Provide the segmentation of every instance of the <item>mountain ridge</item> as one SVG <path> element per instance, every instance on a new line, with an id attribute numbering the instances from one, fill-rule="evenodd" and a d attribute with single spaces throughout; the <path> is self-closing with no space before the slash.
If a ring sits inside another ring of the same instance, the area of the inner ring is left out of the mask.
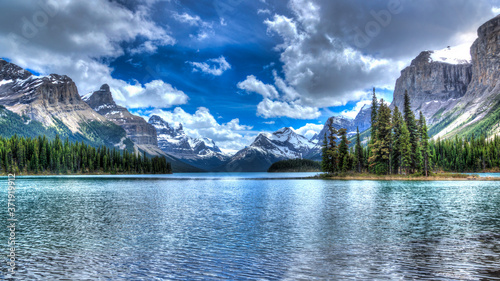
<path id="1" fill-rule="evenodd" d="M 224 163 L 229 157 L 222 152 L 212 139 L 206 138 L 195 138 L 188 136 L 184 131 L 181 123 L 178 128 L 176 128 L 157 115 L 153 115 L 149 118 L 148 123 L 153 126 L 156 130 L 158 141 L 158 147 L 166 153 L 172 154 L 187 163 L 196 167 L 210 171 L 214 171 L 218 167 Z"/>

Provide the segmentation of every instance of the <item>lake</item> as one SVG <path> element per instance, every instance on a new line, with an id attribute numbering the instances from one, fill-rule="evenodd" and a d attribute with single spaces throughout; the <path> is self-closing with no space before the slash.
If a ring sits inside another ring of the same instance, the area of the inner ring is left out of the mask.
<path id="1" fill-rule="evenodd" d="M 16 179 L 17 220 L 16 236 L 17 276 L 22 280 L 93 280 L 290 280 L 431 279 L 500 280 L 500 181 L 342 181 L 299 179 L 283 179 L 287 177 L 307 176 L 312 174 L 290 174 L 242 173 L 238 174 L 180 174 L 161 176 L 82 176 L 20 177 Z M 7 223 L 7 180 L 4 176 L 0 181 L 0 236 L 4 260 L 1 275 L 7 275 L 8 234 Z M 265 176 L 278 179 L 260 179 Z"/>

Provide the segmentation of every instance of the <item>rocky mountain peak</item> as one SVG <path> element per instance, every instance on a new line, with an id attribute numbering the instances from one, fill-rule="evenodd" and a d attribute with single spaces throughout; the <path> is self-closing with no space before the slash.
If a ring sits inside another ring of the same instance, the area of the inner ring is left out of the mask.
<path id="1" fill-rule="evenodd" d="M 155 128 L 146 122 L 142 117 L 131 114 L 127 108 L 117 105 L 114 100 L 109 85 L 104 83 L 99 90 L 87 95 L 82 98 L 86 103 L 98 113 L 106 117 L 110 121 L 123 128 L 126 132 L 128 137 L 138 145 L 148 145 L 157 146 L 157 136 Z"/>
<path id="2" fill-rule="evenodd" d="M 171 137 L 172 138 L 186 136 L 185 132 L 184 132 L 182 123 L 179 123 L 179 125 L 176 129 L 175 126 L 170 124 L 158 115 L 152 115 L 149 119 L 148 123 L 152 125 L 156 128 L 157 132 L 158 135 L 162 135 Z"/>
<path id="3" fill-rule="evenodd" d="M 12 63 L 10 63 L 2 59 L 0 59 L 0 81 L 3 80 L 16 80 L 18 79 L 23 80 L 28 78 L 33 75 L 32 74 L 32 73 Z"/>
<path id="4" fill-rule="evenodd" d="M 93 92 L 92 94 L 84 96 L 82 99 L 91 107 L 101 115 L 105 115 L 111 111 L 117 108 L 117 106 L 112 96 L 109 85 L 103 84 L 99 90 Z"/>
<path id="5" fill-rule="evenodd" d="M 163 119 L 160 116 L 156 115 L 151 115 L 148 122 L 149 123 L 153 125 L 157 128 L 161 126 L 164 127 L 170 128 L 169 124 Z"/>
<path id="6" fill-rule="evenodd" d="M 404 105 L 404 95 L 406 90 L 411 98 L 411 107 L 418 117 L 418 111 L 422 111 L 429 124 L 433 124 L 437 119 L 432 117 L 443 107 L 453 106 L 459 99 L 465 95 L 472 76 L 472 66 L 470 63 L 460 64 L 444 63 L 445 59 L 441 57 L 433 59 L 434 51 L 423 51 L 412 61 L 410 65 L 401 71 L 401 76 L 397 79 L 391 105 L 392 110 L 396 105 L 401 111 Z M 455 62 L 458 60 L 454 59 L 449 62 Z"/>
<path id="7" fill-rule="evenodd" d="M 170 124 L 158 115 L 152 115 L 149 119 L 148 123 L 156 129 L 159 148 L 163 151 L 171 154 L 196 167 L 204 169 L 213 170 L 227 160 L 227 158 L 213 140 L 208 138 L 196 138 L 186 135 L 183 129 L 183 125 L 180 123 L 177 128 L 172 124 Z"/>
<path id="8" fill-rule="evenodd" d="M 422 51 L 420 54 L 411 61 L 410 66 L 419 67 L 420 67 L 423 65 L 431 63 L 432 61 L 431 59 L 432 51 Z"/>
<path id="9" fill-rule="evenodd" d="M 110 88 L 108 84 L 105 84 L 101 85 L 101 86 L 99 90 L 100 92 L 109 93 L 110 93 Z"/>

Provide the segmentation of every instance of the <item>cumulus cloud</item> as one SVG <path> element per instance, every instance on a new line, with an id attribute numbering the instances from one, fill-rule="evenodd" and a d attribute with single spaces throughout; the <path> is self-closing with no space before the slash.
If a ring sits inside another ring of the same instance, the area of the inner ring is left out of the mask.
<path id="1" fill-rule="evenodd" d="M 362 108 L 366 105 L 367 106 L 371 105 L 372 101 L 371 99 L 365 99 L 356 103 L 356 105 L 350 110 L 345 110 L 340 113 L 342 115 L 349 118 L 354 119 Z"/>
<path id="2" fill-rule="evenodd" d="M 240 89 L 250 92 L 256 93 L 261 95 L 265 98 L 270 98 L 272 99 L 280 97 L 278 92 L 274 86 L 269 84 L 265 84 L 261 81 L 257 79 L 254 75 L 248 75 L 245 80 L 238 83 L 237 86 Z"/>
<path id="3" fill-rule="evenodd" d="M 200 71 L 204 73 L 210 74 L 215 76 L 219 76 L 223 74 L 226 70 L 231 69 L 231 65 L 227 62 L 224 56 L 219 56 L 221 57 L 217 58 L 210 59 L 205 62 L 186 62 L 193 66 L 193 71 Z"/>
<path id="4" fill-rule="evenodd" d="M 219 123 L 210 112 L 208 108 L 203 107 L 199 107 L 194 114 L 190 114 L 177 106 L 174 110 L 170 111 L 159 109 L 148 111 L 143 114 L 149 117 L 152 115 L 157 115 L 161 117 L 169 123 L 174 124 L 182 123 L 185 133 L 190 136 L 198 138 L 203 137 L 207 137 L 213 139 L 220 148 L 226 152 L 234 152 L 251 143 L 255 137 L 257 133 L 250 131 L 253 127 L 248 125 L 241 124 L 238 118 L 232 119 L 231 121 L 224 123 Z"/>
<path id="5" fill-rule="evenodd" d="M 127 104 L 128 107 L 137 108 L 158 107 L 167 108 L 176 105 L 185 104 L 188 100 L 188 96 L 182 91 L 176 89 L 171 85 L 160 80 L 154 80 L 144 85 L 139 84 L 122 86 L 126 91 L 126 95 L 118 91 L 121 87 L 114 91 L 116 97 L 116 101 L 121 104 Z"/>
<path id="6" fill-rule="evenodd" d="M 475 34 L 475 30 L 480 24 L 493 16 L 491 9 L 491 1 L 486 0 L 472 2 L 463 0 L 438 2 L 427 0 L 416 2 L 401 0 L 367 2 L 362 0 L 344 1 L 316 0 L 289 0 L 288 5 L 292 15 L 276 14 L 264 21 L 269 36 L 276 36 L 282 40 L 274 47 L 280 54 L 284 76 L 283 81 L 299 95 L 303 105 L 322 108 L 341 105 L 364 98 L 359 93 L 374 86 L 378 88 L 392 88 L 401 71 L 420 51 L 428 49 L 441 49 L 449 45 L 456 45 L 464 42 L 464 34 Z M 456 9 L 457 5 L 463 5 L 464 9 Z"/>
<path id="7" fill-rule="evenodd" d="M 238 83 L 237 87 L 250 93 L 256 93 L 261 95 L 264 99 L 257 105 L 257 115 L 264 118 L 283 117 L 289 117 L 295 119 L 313 119 L 318 117 L 321 115 L 318 108 L 305 105 L 303 105 L 298 93 L 292 88 L 286 84 L 287 83 L 277 76 L 276 72 L 273 72 L 275 77 L 275 83 L 278 88 L 283 94 L 279 93 L 275 86 L 264 83 L 251 74 L 245 80 Z"/>
<path id="8" fill-rule="evenodd" d="M 298 134 L 302 135 L 309 139 L 311 139 L 314 135 L 319 134 L 323 127 L 324 126 L 320 124 L 316 124 L 308 123 L 302 127 L 293 130 Z"/>
<path id="9" fill-rule="evenodd" d="M 137 6 L 133 11 L 118 3 L 104 0 L 89 1 L 58 1 L 49 0 L 40 1 L 36 4 L 26 1 L 10 1 L 2 2 L 0 12 L 0 40 L 7 43 L 0 45 L 0 54 L 22 67 L 32 69 L 42 74 L 56 73 L 68 75 L 74 80 L 81 95 L 98 89 L 100 85 L 106 83 L 111 86 L 116 96 L 121 99 L 123 105 L 128 106 L 139 104 L 137 93 L 141 96 L 151 92 L 157 85 L 157 81 L 149 85 L 132 85 L 122 80 L 112 78 L 111 74 L 113 70 L 105 63 L 110 59 L 118 57 L 126 53 L 121 44 L 144 41 L 138 48 L 128 51 L 132 53 L 143 52 L 154 52 L 158 46 L 170 45 L 175 43 L 175 39 L 162 27 L 150 20 L 149 15 L 151 1 Z M 164 84 L 166 96 L 155 92 L 152 98 L 167 107 L 167 101 L 173 101 L 175 105 L 183 102 L 182 94 L 171 90 Z M 129 92 L 130 88 L 135 91 Z"/>
<path id="10" fill-rule="evenodd" d="M 257 114 L 265 118 L 282 117 L 287 117 L 295 119 L 313 119 L 317 118 L 321 115 L 318 108 L 300 105 L 301 104 L 291 102 L 275 101 L 266 98 L 258 104 L 257 109 Z"/>

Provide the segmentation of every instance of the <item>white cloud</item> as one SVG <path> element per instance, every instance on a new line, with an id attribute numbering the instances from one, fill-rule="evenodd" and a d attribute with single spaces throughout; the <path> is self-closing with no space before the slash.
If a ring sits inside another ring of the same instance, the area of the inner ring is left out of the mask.
<path id="1" fill-rule="evenodd" d="M 317 118 L 321 115 L 318 108 L 300 105 L 300 102 L 291 102 L 273 101 L 267 98 L 266 98 L 258 104 L 257 109 L 257 114 L 265 118 L 282 117 L 287 117 L 295 119 L 313 119 Z"/>
<path id="2" fill-rule="evenodd" d="M 186 134 L 192 137 L 207 137 L 213 139 L 220 148 L 226 152 L 234 152 L 251 143 L 257 134 L 257 132 L 251 132 L 252 126 L 244 125 L 240 124 L 238 117 L 226 123 L 219 123 L 206 107 L 199 107 L 194 114 L 187 113 L 181 107 L 177 107 L 172 111 L 168 111 L 160 109 L 156 109 L 142 114 L 146 116 L 157 115 L 161 117 L 167 122 L 175 124 L 182 123 Z"/>
<path id="3" fill-rule="evenodd" d="M 292 19 L 282 15 L 275 14 L 272 20 L 267 19 L 263 22 L 268 26 L 268 33 L 275 32 L 278 34 L 284 39 L 287 44 L 299 38 L 299 35 L 295 21 Z"/>
<path id="4" fill-rule="evenodd" d="M 353 119 L 355 118 L 363 106 L 367 105 L 371 105 L 372 100 L 370 99 L 364 99 L 356 103 L 356 105 L 350 110 L 345 110 L 340 113 L 342 115 L 350 118 Z"/>
<path id="5" fill-rule="evenodd" d="M 121 43 L 144 40 L 138 48 L 128 51 L 132 53 L 143 52 L 155 52 L 158 46 L 175 44 L 175 41 L 164 28 L 151 21 L 149 15 L 150 7 L 141 4 L 132 11 L 115 2 L 103 0 L 91 1 L 48 1 L 46 9 L 36 5 L 26 5 L 19 1 L 4 2 L 0 11 L 0 41 L 8 43 L 0 44 L 0 53 L 14 63 L 42 74 L 55 73 L 69 75 L 75 82 L 81 95 L 97 90 L 103 84 L 109 84 L 116 98 L 125 106 L 146 105 L 144 96 L 152 93 L 152 100 L 166 107 L 177 104 L 185 103 L 187 96 L 166 83 L 152 82 L 147 85 L 132 85 L 122 80 L 112 78 L 111 74 L 113 70 L 106 62 L 125 53 Z M 33 16 L 45 12 L 46 22 L 42 25 L 36 25 L 32 22 Z M 22 21 L 25 17 L 29 22 Z"/>
<path id="6" fill-rule="evenodd" d="M 342 40 L 325 32 L 321 23 L 323 21 L 320 7 L 314 1 L 300 0 L 290 0 L 289 5 L 293 13 L 292 17 L 276 14 L 271 18 L 264 21 L 269 35 L 277 34 L 283 40 L 283 44 L 279 44 L 274 48 L 281 52 L 280 59 L 283 64 L 284 80 L 275 74 L 275 84 L 281 92 L 288 93 L 289 100 L 301 99 L 301 104 L 306 106 L 323 108 L 333 106 L 345 105 L 347 102 L 359 100 L 359 92 L 371 85 L 386 87 L 394 82 L 399 75 L 400 65 L 388 59 L 377 58 L 363 53 L 346 45 Z"/>
<path id="7" fill-rule="evenodd" d="M 307 124 L 302 127 L 293 130 L 298 134 L 302 135 L 309 139 L 313 137 L 315 134 L 319 134 L 319 133 L 323 128 L 324 126 L 320 124 L 307 123 Z"/>
<path id="8" fill-rule="evenodd" d="M 193 16 L 186 13 L 181 14 L 177 13 L 173 13 L 174 19 L 182 23 L 186 23 L 187 25 L 199 28 L 197 35 L 192 34 L 188 35 L 192 38 L 201 41 L 206 39 L 210 37 L 210 35 L 214 33 L 213 30 L 213 24 L 208 22 L 203 21 L 197 14 Z M 226 24 L 223 18 L 220 18 L 220 25 L 226 25 Z"/>
<path id="9" fill-rule="evenodd" d="M 257 14 L 271 14 L 271 11 L 268 9 L 258 9 Z"/>
<path id="10" fill-rule="evenodd" d="M 273 71 L 276 85 L 284 95 L 280 95 L 280 94 L 273 85 L 263 83 L 254 76 L 250 75 L 243 81 L 238 83 L 237 87 L 248 92 L 251 92 L 259 94 L 265 98 L 257 105 L 257 115 L 264 118 L 283 117 L 287 117 L 295 119 L 313 119 L 318 117 L 321 115 L 318 108 L 309 106 L 303 104 L 299 94 L 294 89 L 287 85 L 285 81 L 279 77 L 275 71 Z"/>
<path id="11" fill-rule="evenodd" d="M 498 7 L 494 6 L 493 8 L 492 6 L 492 12 L 495 14 L 500 14 L 500 7 Z"/>
<path id="12" fill-rule="evenodd" d="M 275 124 L 275 121 L 265 121 L 261 123 L 263 123 L 269 125 L 271 125 Z"/>
<path id="13" fill-rule="evenodd" d="M 196 15 L 194 16 L 192 16 L 186 13 L 181 14 L 175 13 L 173 13 L 173 18 L 180 22 L 185 23 L 192 26 L 198 26 L 202 24 L 203 22 L 200 17 Z"/>
<path id="14" fill-rule="evenodd" d="M 122 86 L 117 89 L 112 89 L 112 91 L 115 95 L 117 103 L 121 104 L 125 104 L 129 107 L 134 108 L 159 107 L 166 108 L 176 105 L 185 104 L 189 98 L 184 92 L 176 89 L 171 85 L 160 80 L 153 80 L 143 86 L 139 84 Z M 125 88 L 125 93 L 119 90 Z"/>
<path id="15" fill-rule="evenodd" d="M 231 65 L 227 62 L 224 56 L 220 56 L 222 57 L 210 59 L 205 62 L 186 62 L 193 66 L 193 71 L 199 71 L 216 76 L 219 76 L 223 74 L 226 70 L 231 69 Z"/>
<path id="16" fill-rule="evenodd" d="M 261 95 L 265 98 L 269 98 L 274 99 L 279 97 L 279 94 L 276 89 L 273 85 L 265 84 L 259 80 L 253 75 L 248 75 L 244 81 L 238 83 L 237 86 L 240 89 L 244 90 L 248 92 L 252 92 L 257 93 Z"/>

